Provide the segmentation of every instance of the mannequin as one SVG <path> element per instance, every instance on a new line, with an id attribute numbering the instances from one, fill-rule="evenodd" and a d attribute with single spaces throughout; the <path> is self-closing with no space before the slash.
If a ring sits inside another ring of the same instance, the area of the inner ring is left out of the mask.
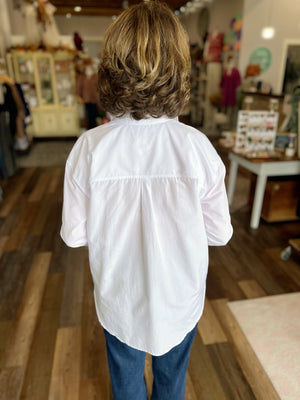
<path id="1" fill-rule="evenodd" d="M 220 91 L 219 87 L 222 75 L 222 67 L 221 60 L 224 34 L 220 32 L 217 26 L 209 35 L 205 43 L 204 52 L 204 61 L 207 63 L 206 68 L 206 87 L 205 118 L 205 128 L 213 128 L 214 124 L 213 120 L 214 118 L 214 108 L 209 100 L 211 96 L 213 96 Z"/>
<path id="2" fill-rule="evenodd" d="M 229 119 L 230 123 L 230 128 L 234 129 L 236 119 L 237 107 L 236 109 L 237 101 L 237 97 L 236 93 L 237 89 L 241 84 L 241 79 L 240 74 L 238 70 L 235 66 L 234 58 L 230 56 L 225 66 L 225 67 L 220 85 L 222 89 L 222 97 L 221 102 Z"/>
<path id="3" fill-rule="evenodd" d="M 86 114 L 88 121 L 88 129 L 91 129 L 97 126 L 96 118 L 98 114 L 98 104 L 97 82 L 98 80 L 96 70 L 92 63 L 85 67 L 84 72 L 78 75 L 75 90 L 76 94 L 79 98 L 79 102 L 84 103 L 85 107 Z"/>
<path id="4" fill-rule="evenodd" d="M 236 90 L 241 84 L 241 80 L 239 72 L 235 65 L 234 59 L 231 57 L 229 57 L 225 67 L 220 85 L 222 89 L 222 105 L 228 107 L 226 106 L 233 107 L 237 105 L 236 97 Z"/>
<path id="5" fill-rule="evenodd" d="M 210 62 L 220 62 L 220 64 L 222 60 L 222 56 L 223 42 L 224 34 L 220 32 L 219 32 L 218 28 L 215 28 L 213 32 L 209 35 L 208 39 L 205 44 L 204 55 L 205 61 Z"/>

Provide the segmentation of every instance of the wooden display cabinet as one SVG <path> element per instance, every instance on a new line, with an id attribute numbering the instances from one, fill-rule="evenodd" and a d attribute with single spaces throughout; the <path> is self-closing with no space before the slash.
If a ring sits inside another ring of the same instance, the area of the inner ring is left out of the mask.
<path id="1" fill-rule="evenodd" d="M 32 120 L 32 124 L 27 126 L 27 132 L 34 137 L 52 137 L 79 136 L 80 132 L 78 109 L 75 93 L 75 72 L 72 60 L 73 56 L 69 53 L 65 51 L 57 51 L 53 53 L 42 51 L 30 51 L 12 50 L 7 56 L 7 62 L 9 75 L 13 78 L 15 82 L 20 83 L 26 100 L 30 109 Z"/>

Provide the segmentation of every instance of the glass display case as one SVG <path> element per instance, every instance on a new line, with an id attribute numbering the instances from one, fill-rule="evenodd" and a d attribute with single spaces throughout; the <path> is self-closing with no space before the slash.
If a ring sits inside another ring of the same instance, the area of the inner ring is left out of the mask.
<path id="1" fill-rule="evenodd" d="M 40 97 L 41 105 L 45 105 L 54 104 L 53 81 L 53 76 L 51 66 L 51 58 L 48 56 L 43 56 L 36 59 L 37 67 L 39 83 L 40 93 Z"/>
<path id="2" fill-rule="evenodd" d="M 26 101 L 30 107 L 37 107 L 38 103 L 36 87 L 34 69 L 35 69 L 34 65 L 34 61 L 32 56 L 25 54 L 13 58 L 13 65 L 12 67 L 15 71 L 15 79 L 19 84 L 20 82 Z"/>
<path id="3" fill-rule="evenodd" d="M 58 100 L 60 104 L 67 106 L 73 106 L 75 102 L 75 95 L 74 97 L 75 89 L 74 84 L 75 80 L 74 73 L 71 62 L 65 59 L 55 59 L 54 63 L 55 65 L 56 87 L 58 96 Z"/>
<path id="4" fill-rule="evenodd" d="M 28 133 L 35 137 L 56 136 L 78 136 L 80 132 L 78 109 L 75 93 L 75 72 L 71 54 L 65 51 L 50 52 L 40 51 L 13 50 L 7 56 L 7 62 L 9 75 L 18 83 L 20 83 L 27 103 L 30 109 L 33 124 L 28 127 Z"/>

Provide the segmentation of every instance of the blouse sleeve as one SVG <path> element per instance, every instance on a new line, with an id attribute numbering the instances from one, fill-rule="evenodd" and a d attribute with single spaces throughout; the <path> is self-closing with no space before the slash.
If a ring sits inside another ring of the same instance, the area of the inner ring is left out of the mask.
<path id="1" fill-rule="evenodd" d="M 200 199 L 204 223 L 207 237 L 208 245 L 213 246 L 218 246 L 227 244 L 231 237 L 233 232 L 229 210 L 228 200 L 226 192 L 224 179 L 226 170 L 224 165 L 213 146 L 205 135 L 199 133 L 193 136 L 193 142 L 198 161 L 198 167 L 203 177 L 202 186 L 200 190 Z"/>
<path id="2" fill-rule="evenodd" d="M 67 161 L 65 170 L 63 200 L 62 221 L 62 225 L 60 233 L 63 240 L 70 247 L 78 247 L 87 245 L 87 229 L 86 227 L 89 201 L 88 176 L 88 155 L 86 147 L 81 137 L 75 145 Z"/>
<path id="3" fill-rule="evenodd" d="M 208 245 L 213 246 L 225 245 L 231 238 L 233 231 L 229 212 L 228 201 L 224 182 L 225 174 L 225 169 L 224 165 L 220 163 L 217 168 L 212 181 L 201 201 L 204 221 L 207 237 Z"/>

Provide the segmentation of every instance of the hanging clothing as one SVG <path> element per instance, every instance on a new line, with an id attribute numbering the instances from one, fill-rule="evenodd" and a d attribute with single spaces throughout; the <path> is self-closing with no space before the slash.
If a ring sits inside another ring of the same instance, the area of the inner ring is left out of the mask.
<path id="1" fill-rule="evenodd" d="M 8 111 L 3 111 L 3 109 L 0 113 L 0 169 L 3 179 L 6 179 L 14 174 L 16 167 L 14 147 L 13 137 L 11 136 L 9 127 L 10 123 L 10 116 Z"/>
<path id="2" fill-rule="evenodd" d="M 4 97 L 5 90 L 1 81 L 0 82 L 0 105 L 3 105 L 5 100 Z"/>
<path id="3" fill-rule="evenodd" d="M 24 95 L 23 90 L 21 86 L 21 84 L 17 83 L 15 85 L 22 102 L 24 108 L 25 114 L 24 122 L 24 126 L 25 126 L 32 122 L 31 117 L 30 110 Z"/>
<path id="4" fill-rule="evenodd" d="M 12 133 L 14 138 L 15 137 L 21 137 L 25 136 L 25 128 L 24 124 L 25 114 L 25 107 L 18 90 L 15 84 L 14 83 L 11 87 L 13 98 L 17 109 L 16 122 L 16 129 L 14 133 Z"/>
<path id="5" fill-rule="evenodd" d="M 95 73 L 88 77 L 86 74 L 80 74 L 77 79 L 76 84 L 75 91 L 76 95 L 80 97 L 84 101 L 85 105 L 86 116 L 88 121 L 88 129 L 91 129 L 97 126 L 96 118 L 98 114 L 98 96 L 97 85 L 98 79 Z"/>
<path id="6" fill-rule="evenodd" d="M 94 74 L 89 77 L 85 74 L 80 74 L 77 79 L 76 82 L 75 92 L 78 97 L 82 98 L 82 99 L 84 103 L 98 103 L 98 99 L 97 82 L 98 84 L 97 74 L 94 73 Z"/>
<path id="7" fill-rule="evenodd" d="M 207 64 L 206 74 L 207 78 L 206 83 L 206 90 L 207 96 L 213 95 L 220 92 L 220 83 L 222 79 L 222 67 L 221 63 L 215 62 L 211 62 Z"/>
<path id="8" fill-rule="evenodd" d="M 0 105 L 0 112 L 6 111 L 9 115 L 9 131 L 12 137 L 14 137 L 17 129 L 17 119 L 18 111 L 16 103 L 14 97 L 12 87 L 13 86 L 6 83 L 3 85 L 4 91 L 4 103 Z"/>
<path id="9" fill-rule="evenodd" d="M 220 86 L 222 89 L 222 105 L 227 106 L 232 106 L 230 107 L 236 106 L 237 102 L 236 97 L 236 89 L 241 85 L 241 81 L 240 74 L 237 68 L 233 68 L 231 71 L 225 70 L 223 74 Z"/>

